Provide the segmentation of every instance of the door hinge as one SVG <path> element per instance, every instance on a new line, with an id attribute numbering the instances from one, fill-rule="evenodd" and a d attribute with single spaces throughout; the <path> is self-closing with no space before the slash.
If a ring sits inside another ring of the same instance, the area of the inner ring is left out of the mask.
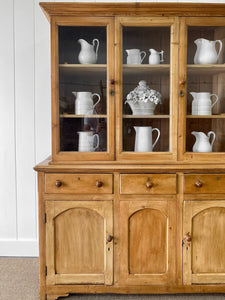
<path id="1" fill-rule="evenodd" d="M 47 223 L 47 216 L 45 212 L 44 219 L 44 223 Z"/>
<path id="2" fill-rule="evenodd" d="M 47 276 L 47 266 L 45 266 L 45 276 Z"/>

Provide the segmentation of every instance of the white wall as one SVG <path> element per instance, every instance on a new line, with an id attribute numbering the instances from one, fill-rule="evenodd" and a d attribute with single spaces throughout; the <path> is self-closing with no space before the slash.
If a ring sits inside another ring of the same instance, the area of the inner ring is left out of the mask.
<path id="1" fill-rule="evenodd" d="M 0 156 L 0 256 L 38 256 L 37 193 L 37 181 L 33 166 L 47 157 L 51 152 L 50 99 L 50 31 L 49 24 L 39 6 L 39 0 L 0 0 L 0 34 L 1 38 L 0 49 Z M 198 0 L 171 1 L 167 0 L 159 1 L 150 1 L 140 0 L 129 1 L 125 0 L 121 1 L 90 1 L 89 2 L 201 2 L 225 3 L 225 0 L 215 1 Z M 88 2 L 85 0 L 75 1 L 68 0 L 64 2 Z M 56 1 L 46 0 L 50 2 L 60 2 Z"/>

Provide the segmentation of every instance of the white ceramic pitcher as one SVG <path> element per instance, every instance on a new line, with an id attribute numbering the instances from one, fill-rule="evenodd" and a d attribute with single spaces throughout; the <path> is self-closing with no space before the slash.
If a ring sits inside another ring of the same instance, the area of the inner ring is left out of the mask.
<path id="1" fill-rule="evenodd" d="M 131 50 L 126 50 L 128 56 L 127 57 L 127 64 L 141 64 L 146 55 L 146 52 L 144 51 L 140 51 L 140 49 L 129 49 Z"/>
<path id="2" fill-rule="evenodd" d="M 212 147 L 216 137 L 215 133 L 212 131 L 208 132 L 207 135 L 205 133 L 201 132 L 196 132 L 194 131 L 190 133 L 193 134 L 195 136 L 196 140 L 196 141 L 193 147 L 193 152 L 212 152 Z M 212 139 L 211 144 L 209 140 L 211 135 L 212 135 Z"/>
<path id="3" fill-rule="evenodd" d="M 72 92 L 76 99 L 75 100 L 75 114 L 80 115 L 88 115 L 93 114 L 94 107 L 100 102 L 100 95 L 96 93 L 86 92 Z M 98 98 L 97 102 L 94 105 L 93 101 L 93 97 L 95 96 L 99 97 Z"/>
<path id="4" fill-rule="evenodd" d="M 134 151 L 137 152 L 152 152 L 154 147 L 156 144 L 160 136 L 160 132 L 159 129 L 155 128 L 153 128 L 150 126 L 134 126 L 135 132 L 136 130 L 135 143 L 135 147 Z M 157 137 L 154 143 L 152 145 L 152 133 L 153 131 L 157 131 L 158 133 Z"/>
<path id="5" fill-rule="evenodd" d="M 197 39 L 193 42 L 196 44 L 197 48 L 194 58 L 194 64 L 213 64 L 217 63 L 217 61 L 221 52 L 222 48 L 222 42 L 221 40 L 211 41 L 208 40 L 203 38 L 198 38 L 200 39 Z M 219 50 L 217 54 L 216 47 L 216 43 L 219 43 Z"/>
<path id="6" fill-rule="evenodd" d="M 81 152 L 92 152 L 98 148 L 99 146 L 99 135 L 97 134 L 93 134 L 93 131 L 79 131 L 81 132 L 77 132 L 79 136 L 78 151 Z M 96 146 L 94 146 L 94 140 L 96 137 Z"/>
<path id="7" fill-rule="evenodd" d="M 216 104 L 218 100 L 218 96 L 215 94 L 211 94 L 207 92 L 198 92 L 200 93 L 194 92 L 190 92 L 193 98 L 192 105 L 192 115 L 212 115 L 212 107 Z M 212 103 L 211 97 L 215 97 L 215 101 Z"/>
<path id="8" fill-rule="evenodd" d="M 79 42 L 81 46 L 81 50 L 78 56 L 78 59 L 81 64 L 95 64 L 97 61 L 97 57 L 99 45 L 99 40 L 95 38 L 94 40 L 93 38 L 92 44 L 90 44 L 86 41 L 83 39 L 79 39 L 78 42 Z M 96 49 L 93 48 L 96 46 Z"/>
<path id="9" fill-rule="evenodd" d="M 149 49 L 150 53 L 149 58 L 149 64 L 161 64 L 159 63 L 164 61 L 163 56 L 164 52 L 163 50 L 159 52 L 154 49 Z"/>

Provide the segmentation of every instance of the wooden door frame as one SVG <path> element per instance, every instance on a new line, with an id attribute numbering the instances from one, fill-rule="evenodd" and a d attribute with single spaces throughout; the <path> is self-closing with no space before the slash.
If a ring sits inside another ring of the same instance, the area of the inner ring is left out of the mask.
<path id="1" fill-rule="evenodd" d="M 56 163 L 61 161 L 65 161 L 69 162 L 82 160 L 87 161 L 114 160 L 114 139 L 114 93 L 110 91 L 114 91 L 114 83 L 110 80 L 114 79 L 114 17 L 89 17 L 85 16 L 83 17 L 53 16 L 51 18 L 51 82 L 52 104 L 52 160 Z M 107 79 L 106 77 L 107 88 L 107 152 L 89 152 L 67 151 L 69 152 L 60 151 L 60 139 L 59 116 L 59 105 L 58 101 L 59 97 L 59 73 L 58 64 L 59 60 L 58 49 L 58 26 L 106 26 L 107 48 Z"/>
<path id="2" fill-rule="evenodd" d="M 141 161 L 145 162 L 158 163 L 161 161 L 172 161 L 177 159 L 177 137 L 178 101 L 178 97 L 176 92 L 178 79 L 178 56 L 179 48 L 178 50 L 179 40 L 179 17 L 131 17 L 115 17 L 115 27 L 116 61 L 115 70 L 117 86 L 116 87 L 116 159 L 122 161 L 126 160 L 131 161 Z M 123 49 L 122 42 L 122 26 L 138 26 L 136 27 L 146 26 L 171 27 L 170 56 L 170 121 L 170 146 L 169 152 L 155 152 L 147 153 L 123 152 L 123 146 L 122 142 L 123 138 L 123 105 L 122 101 L 123 97 L 122 84 L 123 84 L 122 63 L 122 53 Z"/>
<path id="3" fill-rule="evenodd" d="M 47 285 L 66 284 L 100 284 L 113 285 L 113 242 L 109 243 L 107 241 L 107 235 L 113 235 L 113 212 L 112 201 L 89 201 L 91 200 L 83 201 L 61 201 L 47 200 L 46 203 L 46 260 L 47 272 L 46 281 Z M 55 267 L 55 243 L 54 220 L 55 217 L 69 209 L 78 208 L 92 209 L 104 218 L 104 251 L 105 255 L 104 260 L 104 274 L 56 274 Z"/>
<path id="4" fill-rule="evenodd" d="M 213 274 L 215 273 L 210 273 L 192 274 L 192 247 L 191 242 L 189 244 L 183 243 L 183 285 L 200 284 L 216 284 L 225 282 L 225 273 Z M 210 208 L 217 207 L 221 207 L 225 208 L 225 200 L 207 200 L 209 201 L 201 200 L 184 201 L 183 225 L 183 237 L 189 232 L 192 237 L 192 218 L 202 211 Z"/>
<path id="5" fill-rule="evenodd" d="M 120 203 L 120 267 L 120 281 L 122 284 L 135 285 L 144 285 L 148 284 L 155 285 L 161 284 L 166 285 L 171 285 L 175 283 L 176 255 L 176 245 L 175 241 L 176 223 L 176 200 L 166 200 L 162 197 L 154 198 L 154 197 L 149 200 L 141 200 L 141 198 L 137 197 L 137 200 L 121 200 Z M 167 217 L 167 272 L 164 274 L 129 274 L 128 265 L 129 260 L 128 255 L 128 221 L 130 216 L 135 212 L 148 208 L 160 211 Z M 130 208 L 130 204 L 132 204 L 132 208 Z"/>

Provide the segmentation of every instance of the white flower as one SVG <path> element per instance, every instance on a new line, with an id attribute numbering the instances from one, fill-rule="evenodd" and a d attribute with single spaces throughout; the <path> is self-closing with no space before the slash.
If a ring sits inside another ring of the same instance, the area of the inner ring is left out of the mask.
<path id="1" fill-rule="evenodd" d="M 132 91 L 127 95 L 125 103 L 127 103 L 131 101 L 134 103 L 139 102 L 137 101 L 142 101 L 146 103 L 149 101 L 154 103 L 157 104 L 161 103 L 161 94 L 157 91 L 149 88 L 149 86 L 147 86 L 146 81 L 142 80 L 143 81 L 140 81 L 138 86 Z"/>

